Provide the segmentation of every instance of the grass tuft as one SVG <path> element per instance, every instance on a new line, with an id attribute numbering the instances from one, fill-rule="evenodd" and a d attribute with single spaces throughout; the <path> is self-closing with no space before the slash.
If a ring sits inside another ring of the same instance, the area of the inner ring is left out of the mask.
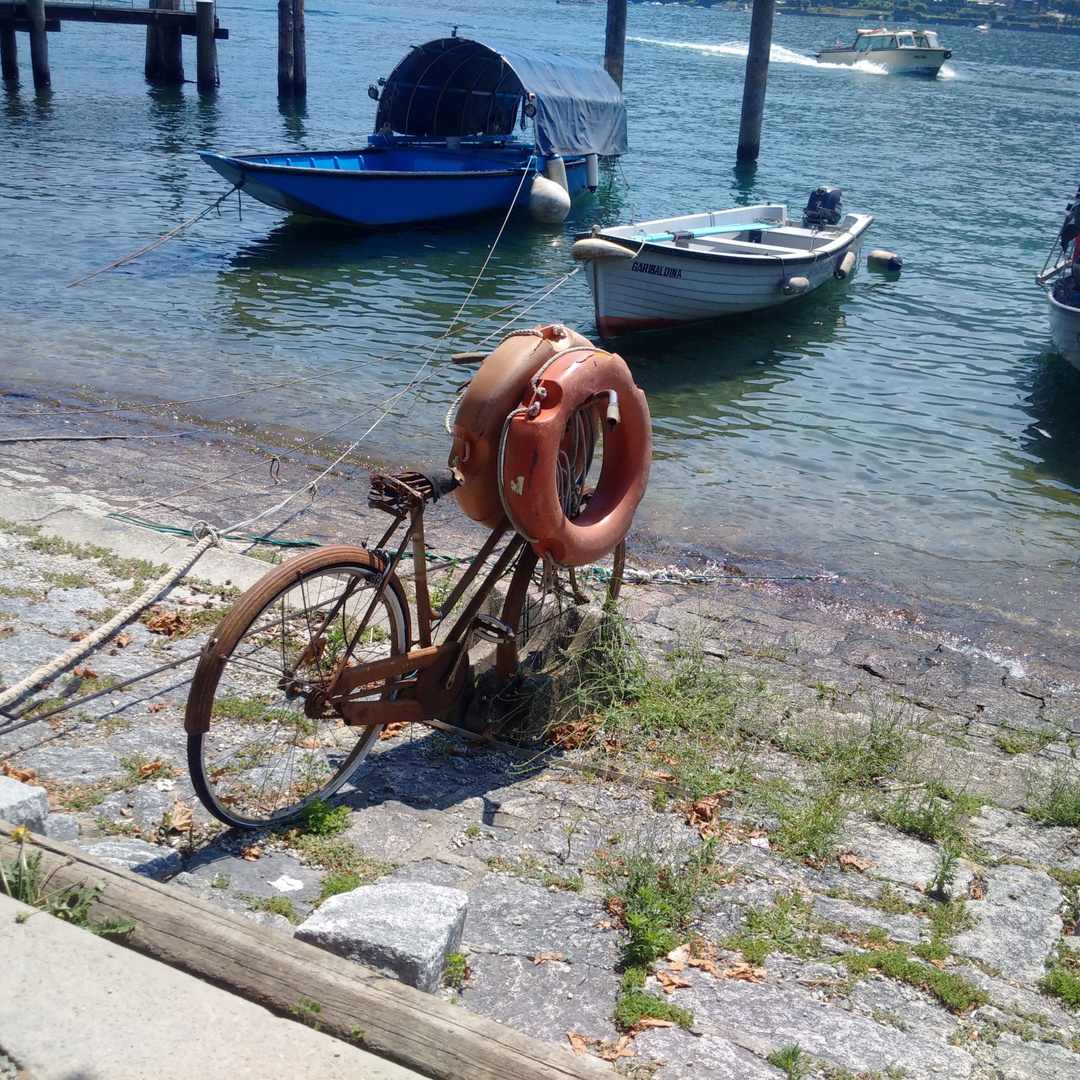
<path id="1" fill-rule="evenodd" d="M 1026 808 L 1028 813 L 1037 820 L 1045 823 L 1070 827 L 1080 827 L 1080 771 L 1063 765 L 1057 768 L 1050 779 L 1048 788 L 1043 792 L 1030 794 Z"/>

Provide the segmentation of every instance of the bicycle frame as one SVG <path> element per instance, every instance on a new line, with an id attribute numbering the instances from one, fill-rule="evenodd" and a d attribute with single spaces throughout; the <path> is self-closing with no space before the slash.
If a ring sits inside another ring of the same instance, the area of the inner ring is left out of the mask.
<path id="1" fill-rule="evenodd" d="M 382 576 L 362 620 L 320 697 L 320 705 L 335 707 L 349 727 L 435 719 L 449 710 L 461 696 L 467 677 L 470 639 L 475 631 L 500 644 L 500 669 L 515 667 L 514 628 L 490 616 L 480 616 L 480 609 L 526 544 L 514 533 L 441 643 L 433 644 L 432 630 L 468 591 L 510 528 L 506 521 L 493 531 L 439 610 L 432 609 L 427 576 L 424 513 L 430 494 L 417 482 L 426 479 L 408 473 L 404 476 L 374 476 L 370 505 L 392 514 L 394 519 L 372 552 L 383 564 Z M 379 600 L 382 588 L 396 571 L 410 546 L 414 563 L 416 634 L 404 654 L 357 666 L 347 666 L 347 657 L 353 652 Z M 350 695 L 360 688 L 371 688 L 386 682 L 381 700 L 350 701 Z M 393 553 L 386 546 L 407 519 L 408 523 Z M 322 628 L 329 627 L 345 598 L 325 617 Z"/>

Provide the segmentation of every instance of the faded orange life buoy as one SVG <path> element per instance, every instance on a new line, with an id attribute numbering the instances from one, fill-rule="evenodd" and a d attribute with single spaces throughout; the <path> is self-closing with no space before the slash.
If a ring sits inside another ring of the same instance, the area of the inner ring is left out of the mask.
<path id="1" fill-rule="evenodd" d="M 458 504 L 470 518 L 494 530 L 504 519 L 504 510 L 498 488 L 497 451 L 506 417 L 520 402 L 534 374 L 561 351 L 578 346 L 594 348 L 587 338 L 564 326 L 552 325 L 514 333 L 505 338 L 484 360 L 471 381 L 456 410 L 452 430 L 453 442 L 448 461 L 449 466 L 457 472 L 463 483 L 453 492 Z"/>
<path id="2" fill-rule="evenodd" d="M 514 528 L 530 542 L 537 554 L 567 567 L 585 566 L 609 553 L 625 538 L 646 488 L 651 460 L 651 422 L 647 401 L 621 356 L 591 347 L 574 347 L 559 354 L 532 377 L 519 406 L 506 418 L 499 450 L 499 491 L 506 514 Z M 602 439 L 603 460 L 594 491 L 574 490 L 576 479 L 588 471 L 597 440 Z"/>

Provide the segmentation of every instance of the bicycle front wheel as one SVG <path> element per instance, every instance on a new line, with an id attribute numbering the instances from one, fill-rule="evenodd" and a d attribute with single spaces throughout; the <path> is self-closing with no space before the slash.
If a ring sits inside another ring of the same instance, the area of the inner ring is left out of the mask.
<path id="1" fill-rule="evenodd" d="M 206 808 L 225 824 L 251 828 L 295 819 L 309 802 L 329 797 L 344 784 L 380 736 L 381 726 L 350 727 L 326 700 L 325 689 L 336 670 L 403 654 L 410 645 L 409 613 L 404 593 L 395 574 L 382 582 L 383 563 L 363 548 L 336 545 L 297 557 L 275 568 L 246 592 L 221 623 L 199 662 L 187 704 L 188 760 L 193 786 Z M 361 686 L 350 698 L 350 703 L 392 697 L 393 679 Z"/>

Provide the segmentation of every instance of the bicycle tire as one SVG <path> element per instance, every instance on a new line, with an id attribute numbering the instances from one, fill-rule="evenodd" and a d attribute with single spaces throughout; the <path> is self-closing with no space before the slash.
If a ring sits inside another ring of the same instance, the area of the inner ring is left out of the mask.
<path id="1" fill-rule="evenodd" d="M 348 727 L 333 708 L 318 700 L 319 685 L 342 660 L 346 666 L 405 653 L 411 640 L 409 608 L 401 584 L 393 573 L 380 584 L 385 564 L 365 549 L 341 544 L 299 556 L 273 569 L 249 589 L 223 619 L 200 658 L 187 703 L 188 765 L 195 791 L 208 811 L 227 825 L 248 828 L 284 823 L 297 818 L 311 801 L 331 797 L 348 779 L 378 739 L 382 726 Z M 392 680 L 359 688 L 352 700 L 392 697 Z"/>

